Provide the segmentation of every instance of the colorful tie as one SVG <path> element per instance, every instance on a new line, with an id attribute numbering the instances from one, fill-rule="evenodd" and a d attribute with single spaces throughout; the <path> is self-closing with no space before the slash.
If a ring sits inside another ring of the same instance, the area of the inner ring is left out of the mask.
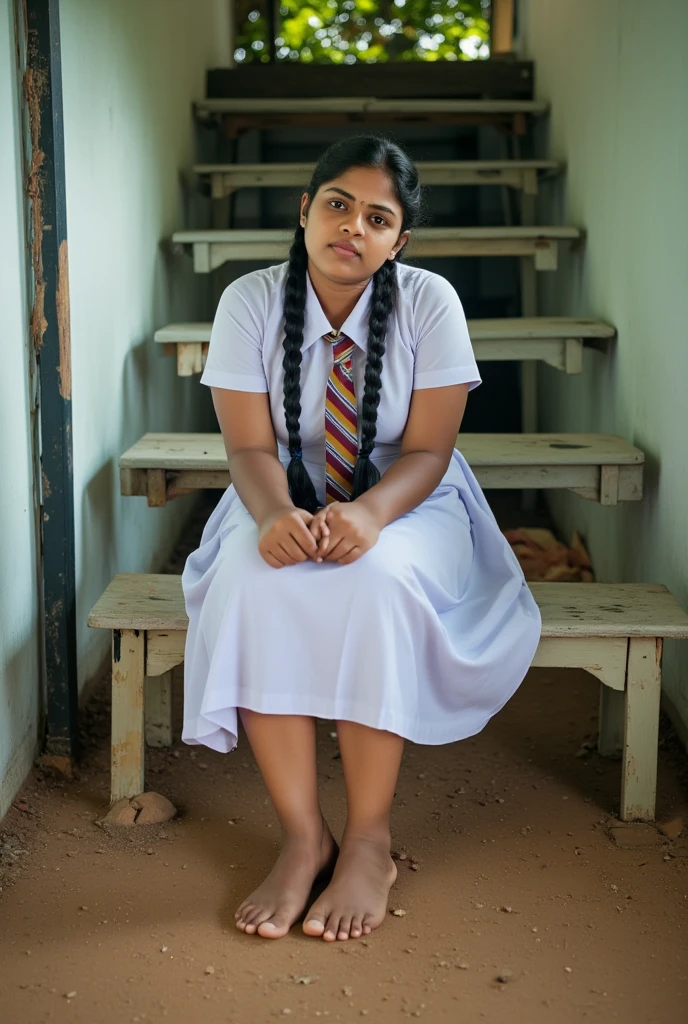
<path id="1" fill-rule="evenodd" d="M 352 373 L 352 355 L 355 345 L 346 336 L 332 332 L 323 337 L 333 345 L 334 364 L 328 381 L 326 399 L 326 504 L 336 501 L 349 501 L 352 493 L 353 474 L 357 456 L 357 412 L 355 391 Z"/>

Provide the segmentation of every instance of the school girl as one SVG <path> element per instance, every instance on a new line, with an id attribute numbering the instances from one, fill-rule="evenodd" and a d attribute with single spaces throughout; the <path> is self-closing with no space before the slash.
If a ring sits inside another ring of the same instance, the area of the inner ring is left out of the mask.
<path id="1" fill-rule="evenodd" d="M 405 739 L 422 744 L 446 744 L 478 733 L 518 688 L 533 658 L 540 636 L 540 615 L 520 569 L 463 455 L 454 447 L 469 391 L 481 382 L 458 296 L 445 278 L 399 262 L 420 212 L 421 194 L 416 168 L 401 147 L 376 135 L 341 140 L 323 154 L 303 198 L 288 262 L 242 276 L 224 291 L 216 314 L 202 383 L 210 386 L 233 480 L 206 524 L 199 549 L 188 558 L 182 580 L 189 620 L 185 665 L 184 741 L 228 753 L 237 746 L 238 713 L 282 827 L 283 848 L 268 878 L 237 909 L 236 924 L 244 933 L 279 939 L 304 912 L 315 880 L 331 880 L 304 916 L 303 931 L 330 941 L 364 936 L 383 922 L 396 869 L 390 855 L 390 812 Z M 315 718 L 335 720 L 347 795 L 347 821 L 339 849 L 318 804 Z"/>

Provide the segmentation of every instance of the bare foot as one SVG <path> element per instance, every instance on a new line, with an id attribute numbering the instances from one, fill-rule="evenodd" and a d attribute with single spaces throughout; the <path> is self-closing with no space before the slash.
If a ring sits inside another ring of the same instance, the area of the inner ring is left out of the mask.
<path id="1" fill-rule="evenodd" d="M 327 824 L 323 818 L 321 835 L 286 837 L 275 865 L 265 880 L 240 906 L 235 915 L 236 927 L 248 934 L 256 933 L 266 938 L 280 938 L 287 934 L 291 926 L 304 910 L 313 885 L 325 875 L 331 875 L 337 856 L 338 848 Z"/>
<path id="2" fill-rule="evenodd" d="M 388 834 L 382 837 L 366 836 L 344 836 L 340 852 L 331 883 L 310 909 L 302 930 L 310 936 L 322 936 L 326 941 L 343 940 L 368 934 L 382 923 L 385 917 L 389 890 L 397 875 L 396 867 L 390 855 L 390 840 Z"/>

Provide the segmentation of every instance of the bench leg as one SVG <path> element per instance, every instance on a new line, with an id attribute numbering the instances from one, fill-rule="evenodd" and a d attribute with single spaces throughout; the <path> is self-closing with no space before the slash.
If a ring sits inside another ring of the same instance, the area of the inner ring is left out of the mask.
<path id="1" fill-rule="evenodd" d="M 622 786 L 621 791 L 621 818 L 625 821 L 636 819 L 654 820 L 656 795 L 659 715 L 660 707 L 662 638 L 642 638 L 630 638 L 627 664 Z"/>
<path id="2" fill-rule="evenodd" d="M 172 745 L 172 671 L 159 676 L 151 676 L 146 678 L 145 685 L 145 736 L 146 744 L 153 747 L 167 747 Z"/>
<path id="3" fill-rule="evenodd" d="M 599 727 L 598 744 L 598 751 L 602 756 L 613 757 L 621 753 L 624 745 L 625 697 L 625 691 L 616 690 L 600 683 Z"/>
<path id="4" fill-rule="evenodd" d="M 111 803 L 115 802 L 124 797 L 132 798 L 144 791 L 144 683 L 145 631 L 133 630 L 113 630 L 112 668 L 111 780 Z"/>

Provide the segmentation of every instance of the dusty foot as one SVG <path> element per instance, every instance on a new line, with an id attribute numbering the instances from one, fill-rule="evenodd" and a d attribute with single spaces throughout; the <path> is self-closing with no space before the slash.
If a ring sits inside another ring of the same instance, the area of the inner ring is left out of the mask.
<path id="1" fill-rule="evenodd" d="M 343 940 L 368 934 L 382 923 L 385 917 L 389 890 L 398 873 L 390 854 L 389 835 L 379 838 L 361 836 L 349 837 L 345 835 L 331 883 L 310 909 L 303 925 L 304 933 L 313 936 L 322 936 L 326 941 Z"/>
<path id="2" fill-rule="evenodd" d="M 291 926 L 304 910 L 313 885 L 324 876 L 331 875 L 338 853 L 338 848 L 327 824 L 323 819 L 322 835 L 311 837 L 286 837 L 275 865 L 266 879 L 240 906 L 235 915 L 236 927 L 248 934 L 256 933 L 266 938 L 280 938 L 287 934 Z"/>

